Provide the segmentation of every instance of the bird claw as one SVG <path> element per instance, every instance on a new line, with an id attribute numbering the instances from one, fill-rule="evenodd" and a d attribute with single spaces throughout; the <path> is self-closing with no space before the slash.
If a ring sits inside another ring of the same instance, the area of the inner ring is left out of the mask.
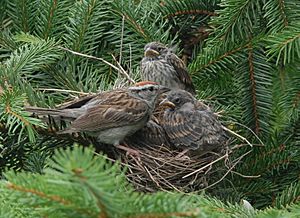
<path id="1" fill-rule="evenodd" d="M 137 151 L 133 149 L 131 150 L 133 151 L 127 151 L 126 153 L 126 157 L 131 156 L 133 158 L 135 157 L 139 160 L 137 161 L 141 161 L 140 153 Z"/>
<path id="2" fill-rule="evenodd" d="M 130 156 L 134 158 L 135 157 L 139 160 L 137 161 L 141 161 L 140 155 L 139 151 L 136 150 L 125 146 L 123 145 L 117 145 L 116 147 L 122 150 L 126 151 L 126 157 Z"/>

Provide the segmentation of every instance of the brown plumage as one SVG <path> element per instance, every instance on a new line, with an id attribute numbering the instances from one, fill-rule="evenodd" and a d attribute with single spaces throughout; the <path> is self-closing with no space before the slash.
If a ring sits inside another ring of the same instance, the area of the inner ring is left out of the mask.
<path id="1" fill-rule="evenodd" d="M 210 110 L 210 108 L 196 99 L 189 93 L 183 90 L 173 90 L 168 93 L 166 98 L 160 104 L 169 107 L 166 111 L 165 109 L 161 123 L 167 134 L 172 144 L 177 147 L 190 149 L 200 151 L 210 151 L 216 148 L 222 147 L 227 139 L 221 124 L 217 119 L 216 115 Z"/>
<path id="2" fill-rule="evenodd" d="M 135 147 L 142 146 L 142 147 L 147 146 L 153 147 L 163 145 L 169 145 L 170 143 L 169 139 L 164 129 L 160 124 L 156 122 L 154 117 L 152 115 L 152 117 L 147 123 L 144 127 L 125 139 L 126 143 L 127 144 Z"/>
<path id="3" fill-rule="evenodd" d="M 146 80 L 158 82 L 161 85 L 173 89 L 182 89 L 187 91 L 194 95 L 195 95 L 195 89 L 192 82 L 190 75 L 189 75 L 186 67 L 182 60 L 175 54 L 174 54 L 172 50 L 161 43 L 157 42 L 151 42 L 146 45 L 144 49 L 145 49 L 145 55 L 141 62 L 141 75 L 143 80 Z"/>
<path id="4" fill-rule="evenodd" d="M 154 110 L 150 119 L 144 127 L 129 137 L 126 138 L 126 143 L 133 146 L 159 146 L 163 144 L 166 145 L 170 145 L 170 141 L 164 129 L 161 125 L 161 121 L 164 111 L 167 108 L 161 104 L 160 106 L 160 102 L 166 97 L 166 95 L 170 90 L 171 89 L 161 86 L 160 85 L 160 90 Z"/>
<path id="5" fill-rule="evenodd" d="M 30 107 L 26 110 L 38 114 L 45 114 L 49 115 L 60 116 L 65 119 L 69 119 L 73 120 L 69 128 L 60 133 L 87 132 L 97 137 L 98 141 L 107 144 L 119 145 L 122 140 L 127 136 L 132 134 L 143 127 L 151 117 L 159 91 L 159 86 L 151 82 L 141 82 L 134 86 L 124 89 L 115 90 L 101 93 L 93 97 L 87 101 L 83 100 L 81 107 L 79 101 L 77 102 L 80 107 L 75 108 L 53 109 L 38 108 Z"/>

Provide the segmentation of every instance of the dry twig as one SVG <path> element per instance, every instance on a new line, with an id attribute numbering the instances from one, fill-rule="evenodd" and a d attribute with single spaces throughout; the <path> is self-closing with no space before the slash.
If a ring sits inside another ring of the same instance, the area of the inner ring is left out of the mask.
<path id="1" fill-rule="evenodd" d="M 131 78 L 129 76 L 126 72 L 122 67 L 120 68 L 120 64 L 116 61 L 119 66 L 119 67 L 117 67 L 109 62 L 105 60 L 102 58 L 97 57 L 90 55 L 88 55 L 71 50 L 70 49 L 59 46 L 59 48 L 65 51 L 67 51 L 73 54 L 95 60 L 101 61 L 108 65 L 119 72 L 122 75 L 131 83 L 132 83 L 136 82 Z"/>

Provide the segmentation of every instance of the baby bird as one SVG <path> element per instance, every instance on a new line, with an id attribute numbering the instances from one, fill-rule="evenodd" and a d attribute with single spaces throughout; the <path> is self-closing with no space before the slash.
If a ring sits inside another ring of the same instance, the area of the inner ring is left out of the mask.
<path id="1" fill-rule="evenodd" d="M 183 90 L 172 90 L 167 95 L 165 99 L 159 104 L 168 107 L 164 112 L 161 121 L 161 123 L 167 134 L 172 144 L 178 147 L 185 149 L 186 148 L 206 153 L 216 148 L 222 147 L 226 141 L 227 138 L 221 124 L 217 119 L 216 115 L 211 111 L 209 107 L 199 101 L 188 92 Z"/>

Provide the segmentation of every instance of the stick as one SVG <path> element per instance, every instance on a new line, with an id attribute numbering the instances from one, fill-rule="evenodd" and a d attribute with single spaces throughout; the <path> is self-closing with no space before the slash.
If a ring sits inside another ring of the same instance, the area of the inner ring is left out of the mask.
<path id="1" fill-rule="evenodd" d="M 229 129 L 223 126 L 221 127 L 226 131 L 227 131 L 232 134 L 236 136 L 244 141 L 249 145 L 251 146 L 249 147 L 253 147 L 253 145 L 244 137 Z"/>
<path id="2" fill-rule="evenodd" d="M 96 60 L 101 61 L 108 65 L 119 72 L 119 73 L 123 75 L 132 83 L 134 83 L 134 80 L 131 78 L 129 76 L 125 71 L 123 68 L 119 68 L 115 66 L 107 61 L 101 58 L 89 55 L 84 54 L 71 50 L 70 49 L 59 46 L 57 46 L 61 49 L 69 52 L 76 55 L 92 59 Z"/>
<path id="3" fill-rule="evenodd" d="M 263 146 L 264 144 L 254 131 L 250 128 L 242 124 L 237 122 L 231 121 L 231 123 L 239 125 L 245 128 L 251 132 L 259 141 Z"/>
<path id="4" fill-rule="evenodd" d="M 123 42 L 124 34 L 124 27 L 125 23 L 124 25 L 125 20 L 125 16 L 123 14 L 122 19 L 122 24 L 121 35 L 120 50 L 119 59 L 119 63 L 121 63 L 122 57 Z"/>
<path id="5" fill-rule="evenodd" d="M 252 176 L 244 175 L 235 171 L 232 171 L 232 173 L 236 174 L 244 178 L 258 178 L 262 176 L 260 175 Z"/>
<path id="6" fill-rule="evenodd" d="M 125 76 L 126 79 L 131 83 L 135 83 L 135 82 L 126 72 L 120 64 L 116 59 L 114 55 L 110 55 L 113 57 L 114 61 L 116 61 L 117 64 L 120 70 L 120 73 Z"/>
<path id="7" fill-rule="evenodd" d="M 89 93 L 82 92 L 71 90 L 56 89 L 54 88 L 39 88 L 36 90 L 45 91 L 55 91 L 62 92 L 73 93 L 86 95 Z"/>
<path id="8" fill-rule="evenodd" d="M 238 159 L 229 169 L 222 177 L 222 178 L 217 181 L 214 183 L 204 188 L 203 190 L 207 189 L 217 184 L 223 180 L 229 173 L 230 172 L 231 172 L 234 167 L 240 162 L 240 160 L 251 152 L 253 151 L 251 150 L 249 151 L 244 154 L 239 158 Z"/>
<path id="9" fill-rule="evenodd" d="M 217 162 L 223 159 L 229 155 L 227 154 L 224 155 L 210 163 L 192 172 L 182 177 L 183 179 L 188 177 L 206 168 L 211 165 L 212 165 Z"/>

